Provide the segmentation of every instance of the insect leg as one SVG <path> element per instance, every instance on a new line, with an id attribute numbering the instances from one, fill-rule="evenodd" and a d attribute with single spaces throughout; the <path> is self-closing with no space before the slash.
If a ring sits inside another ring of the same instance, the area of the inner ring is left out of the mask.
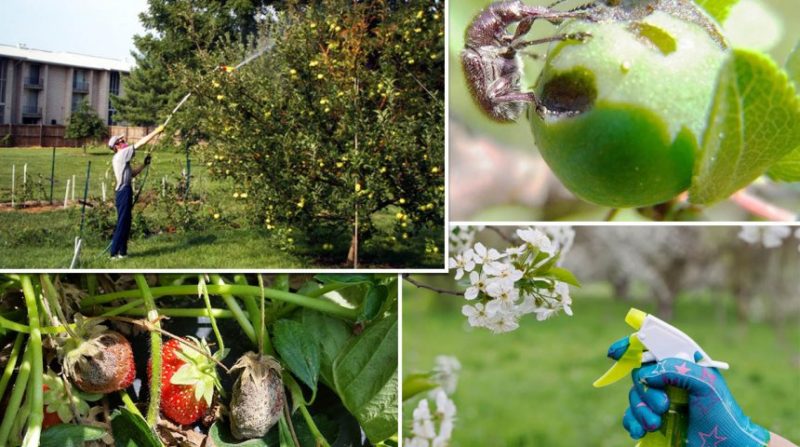
<path id="1" fill-rule="evenodd" d="M 526 41 L 521 40 L 517 41 L 512 44 L 514 49 L 517 50 L 527 47 L 557 41 L 576 40 L 574 41 L 585 42 L 591 37 L 591 34 L 586 32 L 579 32 L 577 33 L 560 34 L 545 38 Z"/>

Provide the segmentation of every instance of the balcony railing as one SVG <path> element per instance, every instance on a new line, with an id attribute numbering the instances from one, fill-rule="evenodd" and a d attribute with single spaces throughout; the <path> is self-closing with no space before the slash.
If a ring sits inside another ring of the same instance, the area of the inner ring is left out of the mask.
<path id="1" fill-rule="evenodd" d="M 43 87 L 43 79 L 39 77 L 29 77 L 31 76 L 24 78 L 24 86 L 25 88 L 34 89 L 42 89 Z"/>
<path id="2" fill-rule="evenodd" d="M 87 82 L 86 82 L 77 81 L 73 82 L 73 92 L 82 93 L 88 93 L 89 89 L 89 83 Z"/>
<path id="3" fill-rule="evenodd" d="M 42 111 L 43 110 L 39 107 L 34 105 L 35 106 L 29 105 L 23 105 L 22 108 L 22 112 L 23 116 L 28 117 L 41 117 Z"/>

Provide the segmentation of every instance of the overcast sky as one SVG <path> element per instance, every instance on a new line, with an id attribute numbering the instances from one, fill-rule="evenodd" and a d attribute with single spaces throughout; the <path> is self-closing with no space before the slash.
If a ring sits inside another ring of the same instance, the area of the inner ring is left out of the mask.
<path id="1" fill-rule="evenodd" d="M 137 15 L 147 9 L 147 0 L 2 0 L 2 13 L 0 13 L 0 43 L 10 45 L 25 44 L 30 48 L 59 52 L 64 51 L 120 59 L 130 59 L 130 53 L 134 48 L 132 36 L 144 32 Z"/>

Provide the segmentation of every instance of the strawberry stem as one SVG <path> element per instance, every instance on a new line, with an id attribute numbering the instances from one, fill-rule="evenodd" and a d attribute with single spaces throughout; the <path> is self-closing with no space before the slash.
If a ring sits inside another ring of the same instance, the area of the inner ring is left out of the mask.
<path id="1" fill-rule="evenodd" d="M 127 409 L 133 413 L 144 419 L 144 417 L 141 413 L 138 408 L 129 395 L 125 390 L 120 390 L 119 393 L 120 397 L 124 404 Z"/>
<path id="2" fill-rule="evenodd" d="M 216 321 L 215 317 L 211 311 L 211 304 L 208 292 L 206 285 L 205 278 L 201 274 L 198 285 L 198 291 L 203 298 L 205 302 L 207 313 L 214 333 L 218 343 L 220 352 L 224 352 L 225 348 L 223 338 L 219 331 Z"/>
<path id="3" fill-rule="evenodd" d="M 0 445 L 4 446 L 8 444 L 8 439 L 14 422 L 27 387 L 32 365 L 32 344 L 30 341 L 26 347 L 22 362 L 19 368 L 13 390 L 6 407 L 6 411 L 0 424 Z"/>
<path id="4" fill-rule="evenodd" d="M 22 446 L 27 447 L 38 446 L 43 420 L 43 364 L 42 341 L 39 318 L 39 309 L 35 292 L 29 275 L 21 275 L 21 283 L 29 318 L 29 326 L 31 330 L 29 343 L 31 367 L 31 380 L 29 384 L 29 397 L 31 404 L 31 413 L 28 420 L 27 429 Z"/>
<path id="5" fill-rule="evenodd" d="M 154 427 L 158 419 L 160 404 L 162 358 L 161 357 L 161 346 L 162 342 L 160 333 L 156 331 L 150 332 L 151 342 L 151 358 L 152 372 L 150 382 L 150 400 L 147 413 L 147 422 Z M 149 323 L 160 330 L 160 324 L 158 316 L 158 310 L 155 304 L 155 300 L 143 274 L 136 274 L 134 277 L 142 297 L 147 310 Z"/>
<path id="6" fill-rule="evenodd" d="M 305 404 L 301 403 L 299 405 L 299 409 L 305 420 L 316 441 L 318 446 L 327 447 L 331 447 L 316 425 L 311 415 L 308 411 Z"/>
<path id="7" fill-rule="evenodd" d="M 252 321 L 248 319 L 248 315 L 243 311 L 234 297 L 229 294 L 222 294 L 221 296 L 226 305 L 234 314 L 237 321 L 242 329 L 251 341 L 252 343 L 256 344 L 257 340 L 257 336 Z M 218 285 L 225 285 L 225 282 L 220 275 L 212 275 L 211 280 Z M 245 304 L 249 311 L 251 310 L 246 301 Z"/>
<path id="8" fill-rule="evenodd" d="M 51 309 L 55 311 L 59 319 L 64 326 L 69 335 L 73 338 L 77 340 L 83 341 L 83 338 L 78 335 L 68 324 L 67 326 L 68 321 L 64 314 L 57 297 L 57 292 L 48 274 L 42 274 L 40 277 L 40 282 L 42 286 L 42 293 L 48 302 Z"/>
<path id="9" fill-rule="evenodd" d="M 13 374 L 21 348 L 22 343 L 24 339 L 24 335 L 22 333 L 18 333 L 11 351 L 8 358 L 6 366 L 0 379 L 0 396 L 4 395 L 7 386 Z"/>
<path id="10" fill-rule="evenodd" d="M 325 299 L 313 298 L 304 295 L 267 288 L 263 289 L 267 298 L 278 300 L 312 309 L 348 320 L 355 320 L 359 314 L 357 309 L 345 307 Z M 229 295 L 253 297 L 260 296 L 260 288 L 256 286 L 229 284 L 222 285 L 214 284 L 207 286 L 209 293 L 213 295 Z M 143 294 L 138 290 L 128 290 L 93 296 L 84 300 L 84 308 L 96 304 L 102 304 L 123 298 L 139 298 Z M 164 296 L 193 295 L 197 293 L 197 287 L 192 285 L 182 285 L 178 286 L 163 286 L 150 289 L 153 298 L 159 298 Z"/>

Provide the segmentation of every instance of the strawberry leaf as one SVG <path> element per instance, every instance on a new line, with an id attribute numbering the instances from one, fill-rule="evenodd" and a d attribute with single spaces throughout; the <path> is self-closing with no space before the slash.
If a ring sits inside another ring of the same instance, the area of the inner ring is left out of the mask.
<path id="1" fill-rule="evenodd" d="M 334 366 L 334 376 L 335 388 L 346 408 L 356 417 L 370 441 L 376 444 L 397 433 L 398 411 L 397 407 L 398 391 L 398 353 L 397 349 L 398 339 L 397 314 L 392 315 L 369 326 L 357 337 L 353 338 L 336 359 Z"/>
<path id="2" fill-rule="evenodd" d="M 41 447 L 79 447 L 90 441 L 98 440 L 104 436 L 107 432 L 102 428 L 84 425 L 60 424 L 52 427 L 42 432 L 39 445 Z"/>
<path id="3" fill-rule="evenodd" d="M 300 320 L 303 326 L 314 339 L 316 343 L 320 348 L 320 376 L 323 382 L 330 387 L 334 389 L 333 372 L 333 364 L 342 349 L 348 342 L 352 336 L 352 331 L 347 323 L 342 320 L 305 308 L 302 312 Z"/>
<path id="4" fill-rule="evenodd" d="M 141 417 L 124 408 L 120 408 L 113 413 L 111 417 L 111 427 L 116 447 L 162 447 L 161 443 L 156 435 L 148 425 L 146 421 Z"/>
<path id="5" fill-rule="evenodd" d="M 309 331 L 305 329 L 301 323 L 292 320 L 280 319 L 274 325 L 274 345 L 281 358 L 291 372 L 316 393 L 318 379 L 320 368 L 320 361 L 319 346 Z"/>

